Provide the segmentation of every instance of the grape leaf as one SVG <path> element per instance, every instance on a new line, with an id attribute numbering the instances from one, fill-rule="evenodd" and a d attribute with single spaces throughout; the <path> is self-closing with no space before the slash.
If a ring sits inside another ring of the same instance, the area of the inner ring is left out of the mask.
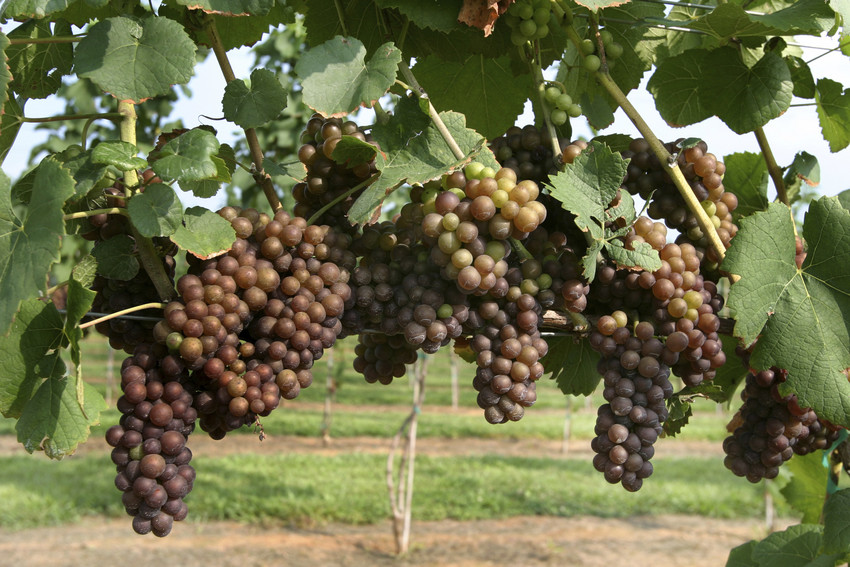
<path id="1" fill-rule="evenodd" d="M 444 33 L 449 33 L 463 27 L 458 22 L 457 17 L 462 5 L 462 0 L 432 0 L 426 3 L 419 0 L 377 0 L 377 4 L 384 8 L 395 8 L 412 22 L 421 28 L 427 28 Z"/>
<path id="2" fill-rule="evenodd" d="M 191 207 L 185 210 L 183 218 L 185 226 L 179 226 L 170 239 L 181 248 L 199 258 L 206 259 L 224 254 L 231 248 L 236 238 L 235 232 L 230 223 L 219 215 L 202 207 Z"/>
<path id="3" fill-rule="evenodd" d="M 2 116 L 0 116 L 0 166 L 3 163 L 16 139 L 22 123 L 23 111 L 17 100 L 13 97 L 6 98 L 6 91 L 5 85 L 10 78 L 8 71 L 3 65 L 0 65 L 0 100 L 5 99 L 2 105 Z M 0 51 L 2 51 L 3 42 L 8 40 L 0 32 Z"/>
<path id="4" fill-rule="evenodd" d="M 428 94 L 436 108 L 449 108 L 466 116 L 468 126 L 489 139 L 499 136 L 513 125 L 518 115 L 522 113 L 525 102 L 533 87 L 533 81 L 530 74 L 515 75 L 510 69 L 511 59 L 506 55 L 497 59 L 487 58 L 480 54 L 469 56 L 461 62 L 446 61 L 436 56 L 427 57 L 418 61 L 413 71 L 420 84 Z"/>
<path id="5" fill-rule="evenodd" d="M 816 451 L 804 456 L 796 455 L 785 465 L 785 469 L 793 474 L 788 483 L 779 490 L 790 506 L 802 514 L 801 523 L 819 523 L 824 503 L 824 497 L 826 493 L 828 472 L 823 462 L 823 451 Z"/>
<path id="6" fill-rule="evenodd" d="M 145 168 L 148 165 L 145 159 L 138 157 L 138 150 L 136 146 L 128 142 L 120 141 L 105 141 L 100 143 L 92 149 L 91 156 L 91 161 L 97 164 L 111 165 L 123 171 L 126 171 Z"/>
<path id="7" fill-rule="evenodd" d="M 350 0 L 346 2 L 338 2 L 334 0 L 311 0 L 307 8 L 307 12 L 304 20 L 307 31 L 307 42 L 312 47 L 317 46 L 340 35 L 351 35 L 364 43 L 368 54 L 373 54 L 386 40 L 382 30 L 385 26 L 385 18 L 388 14 L 382 11 L 375 0 Z M 345 32 L 340 22 L 340 17 L 346 24 Z M 342 17 L 337 11 L 338 5 L 343 10 Z"/>
<path id="8" fill-rule="evenodd" d="M 810 187 L 814 187 L 820 184 L 820 169 L 818 161 L 816 157 L 802 150 L 796 154 L 791 164 L 787 167 L 783 179 L 786 188 L 786 192 L 791 203 L 799 199 L 802 185 L 804 183 Z"/>
<path id="9" fill-rule="evenodd" d="M 317 111 L 329 116 L 343 116 L 364 105 L 370 106 L 389 90 L 395 80 L 398 65 L 401 60 L 401 52 L 390 42 L 383 44 L 366 63 L 366 49 L 361 41 L 355 38 L 338 36 L 303 54 L 296 64 L 295 71 L 302 83 L 302 102 Z"/>
<path id="10" fill-rule="evenodd" d="M 334 149 L 332 155 L 333 160 L 338 163 L 344 163 L 351 167 L 355 167 L 363 163 L 367 163 L 376 157 L 377 150 L 374 145 L 349 135 L 344 135 L 337 144 Z"/>
<path id="11" fill-rule="evenodd" d="M 736 547 L 731 550 L 725 567 L 759 567 L 759 564 L 752 559 L 752 552 L 758 542 L 752 540 Z"/>
<path id="12" fill-rule="evenodd" d="M 723 351 L 726 355 L 727 362 L 717 369 L 715 378 L 711 382 L 720 388 L 721 392 L 714 401 L 729 403 L 731 402 L 738 387 L 745 378 L 748 371 L 741 358 L 735 354 L 736 348 L 738 342 L 735 338 L 724 335 L 720 335 Z"/>
<path id="13" fill-rule="evenodd" d="M 40 386 L 26 406 L 16 425 L 18 441 L 22 443 L 27 451 L 43 450 L 49 458 L 60 459 L 74 452 L 79 444 L 88 438 L 91 426 L 99 423 L 99 413 L 107 407 L 104 399 L 94 387 L 88 384 L 83 385 L 85 393 L 85 406 L 81 407 L 77 401 L 75 381 L 69 377 L 47 379 Z"/>
<path id="14" fill-rule="evenodd" d="M 830 4 L 817 0 L 798 0 L 783 9 L 764 14 L 753 14 L 749 15 L 753 21 L 765 24 L 783 33 L 773 33 L 770 35 L 790 35 L 807 34 L 818 35 L 823 32 L 829 31 L 835 24 L 835 14 Z"/>
<path id="15" fill-rule="evenodd" d="M 72 278 L 86 287 L 91 287 L 97 273 L 97 261 L 90 253 L 78 261 L 72 270 Z"/>
<path id="16" fill-rule="evenodd" d="M 176 0 L 177 4 L 186 6 L 190 9 L 198 9 L 208 13 L 218 14 L 230 16 L 261 16 L 267 14 L 274 4 L 274 0 Z"/>
<path id="17" fill-rule="evenodd" d="M 219 174 L 219 168 L 213 158 L 221 148 L 214 134 L 204 129 L 196 128 L 184 133 L 166 143 L 160 151 L 159 156 L 152 164 L 152 168 L 163 180 L 193 181 L 214 178 Z"/>
<path id="18" fill-rule="evenodd" d="M 74 193 L 74 182 L 69 172 L 56 161 L 46 157 L 36 169 L 30 202 L 20 217 L 13 208 L 12 196 L 8 177 L 0 171 L 0 298 L 0 334 L 4 334 L 9 328 L 15 313 L 23 300 L 36 295 L 38 290 L 44 289 L 50 267 L 60 259 L 61 238 L 65 235 L 62 207 L 64 201 Z"/>
<path id="19" fill-rule="evenodd" d="M 273 8 L 265 15 L 252 15 L 248 17 L 235 17 L 213 14 L 207 16 L 215 21 L 219 38 L 224 49 L 228 51 L 235 48 L 252 45 L 261 40 L 264 34 L 268 34 L 271 28 L 276 28 L 281 24 L 292 24 L 295 20 L 295 12 L 292 7 L 281 2 L 276 2 Z M 195 15 L 182 7 L 170 6 L 163 4 L 159 10 L 159 15 L 180 21 L 187 21 Z M 199 45 L 211 46 L 212 42 L 205 28 L 198 29 L 193 26 L 189 26 L 189 33 Z"/>
<path id="20" fill-rule="evenodd" d="M 190 180 L 184 179 L 180 180 L 179 185 L 180 189 L 184 191 L 190 192 L 197 197 L 202 198 L 208 198 L 214 196 L 220 188 L 222 182 L 227 183 L 231 182 L 233 173 L 235 169 L 235 153 L 232 147 L 227 144 L 221 144 L 216 154 L 210 158 L 216 169 L 216 174 L 211 178 L 199 180 Z"/>
<path id="21" fill-rule="evenodd" d="M 175 192 L 170 186 L 160 183 L 155 183 L 145 187 L 145 191 L 134 196 L 130 199 L 127 206 L 131 221 L 141 235 L 149 238 L 157 236 L 170 236 L 182 225 L 183 207 Z"/>
<path id="22" fill-rule="evenodd" d="M 605 249 L 610 259 L 616 263 L 618 267 L 623 268 L 651 271 L 659 269 L 662 265 L 658 252 L 651 247 L 650 243 L 642 242 L 633 244 L 633 249 L 626 249 L 620 239 L 612 239 L 605 242 Z"/>
<path id="23" fill-rule="evenodd" d="M 353 223 L 363 223 L 368 222 L 387 194 L 403 182 L 414 183 L 423 183 L 470 161 L 470 156 L 481 149 L 477 159 L 492 167 L 499 168 L 491 152 L 483 147 L 484 139 L 476 131 L 466 128 L 464 116 L 453 112 L 439 113 L 452 136 L 468 157 L 460 160 L 456 159 L 437 129 L 414 98 L 402 98 L 397 105 L 394 114 L 386 124 L 376 124 L 371 133 L 381 149 L 376 155 L 376 165 L 381 174 L 378 180 L 368 187 L 353 204 L 349 212 L 349 220 Z"/>
<path id="24" fill-rule="evenodd" d="M 78 77 L 90 79 L 100 88 L 120 100 L 128 100 L 138 103 L 153 97 L 170 93 L 173 84 L 186 84 L 194 73 L 196 46 L 179 23 L 166 18 L 150 17 L 139 20 L 116 16 L 93 24 L 75 50 L 74 64 Z"/>
<path id="25" fill-rule="evenodd" d="M 840 204 L 846 209 L 850 210 L 850 189 L 843 191 L 837 195 Z"/>
<path id="26" fill-rule="evenodd" d="M 596 369 L 600 354 L 591 348 L 587 340 L 577 340 L 573 337 L 565 337 L 548 338 L 549 348 L 547 355 L 541 359 L 545 372 L 551 374 L 550 378 L 556 381 L 560 390 L 566 395 L 589 396 L 594 392 L 601 378 Z"/>
<path id="27" fill-rule="evenodd" d="M 738 200 L 738 206 L 733 212 L 733 219 L 737 222 L 741 217 L 745 217 L 755 212 L 765 210 L 768 205 L 767 189 L 769 176 L 766 164 L 760 153 L 742 152 L 729 155 L 724 158 L 724 162 L 727 168 L 723 183 L 727 191 L 735 194 Z"/>
<path id="28" fill-rule="evenodd" d="M 62 77 L 72 72 L 73 50 L 71 43 L 28 43 L 8 46 L 5 50 L 10 72 L 14 78 L 10 84 L 11 89 L 25 98 L 41 99 L 55 93 L 62 84 Z M 51 32 L 51 22 L 44 20 L 37 20 L 33 19 L 23 23 L 9 33 L 9 38 L 35 40 L 44 40 L 57 36 L 71 36 L 71 27 L 67 22 L 61 21 L 56 22 Z"/>
<path id="29" fill-rule="evenodd" d="M 836 152 L 846 148 L 850 142 L 850 89 L 843 89 L 841 84 L 826 78 L 818 79 L 816 90 L 815 99 L 819 119 L 824 139 L 828 142 L 831 151 Z"/>
<path id="30" fill-rule="evenodd" d="M 38 363 L 49 356 L 59 356 L 47 354 L 59 347 L 63 340 L 63 325 L 61 317 L 52 303 L 33 298 L 23 302 L 8 334 L 0 334 L 0 357 L 4 361 L 0 368 L 0 412 L 6 418 L 17 418 L 44 376 L 39 371 Z"/>
<path id="31" fill-rule="evenodd" d="M 85 392 L 82 371 L 82 360 L 80 343 L 83 338 L 83 331 L 79 327 L 80 322 L 90 309 L 97 294 L 94 290 L 89 289 L 74 277 L 73 273 L 67 285 L 66 313 L 65 317 L 64 332 L 68 342 L 71 359 L 75 368 L 76 400 L 81 409 L 85 409 Z"/>
<path id="32" fill-rule="evenodd" d="M 792 35 L 803 33 L 818 34 L 831 28 L 834 20 L 834 16 L 829 6 L 818 0 L 802 0 L 782 10 L 763 15 L 749 14 L 741 6 L 731 3 L 723 4 L 686 26 L 692 29 L 702 31 L 720 39 L 727 40 L 733 38 Z"/>
<path id="33" fill-rule="evenodd" d="M 305 166 L 299 161 L 283 164 L 278 164 L 267 158 L 265 158 L 263 162 L 263 168 L 265 172 L 272 176 L 285 176 L 300 182 L 305 178 L 307 171 Z"/>
<path id="34" fill-rule="evenodd" d="M 127 281 L 133 278 L 139 271 L 139 263 L 136 257 L 134 248 L 135 244 L 132 238 L 125 234 L 120 234 L 106 240 L 97 242 L 91 252 L 98 264 L 98 273 L 107 278 L 123 281 Z"/>
<path id="35" fill-rule="evenodd" d="M 710 52 L 706 57 L 700 96 L 702 103 L 729 126 L 734 132 L 741 134 L 752 131 L 784 113 L 788 109 L 792 98 L 793 84 L 788 67 L 781 57 L 771 52 L 765 53 L 759 61 L 751 68 L 742 61 L 735 48 L 725 47 Z M 710 85 L 724 85 L 723 89 L 705 88 Z"/>
<path id="36" fill-rule="evenodd" d="M 802 58 L 794 56 L 786 56 L 784 59 L 789 68 L 794 86 L 793 91 L 794 96 L 802 98 L 814 98 L 816 90 L 814 81 L 811 70 L 807 64 Z"/>
<path id="37" fill-rule="evenodd" d="M 81 152 L 79 147 L 71 147 L 58 154 L 54 154 L 54 158 L 60 161 L 65 168 L 69 170 L 75 181 L 75 193 L 68 201 L 75 202 L 83 198 L 99 184 L 109 174 L 109 167 L 101 163 L 95 163 L 92 159 L 92 150 Z"/>
<path id="38" fill-rule="evenodd" d="M 839 555 L 823 555 L 819 553 L 823 539 L 823 526 L 814 524 L 800 524 L 791 526 L 785 531 L 772 533 L 754 546 L 751 557 L 762 567 L 833 567 Z"/>
<path id="39" fill-rule="evenodd" d="M 691 401 L 674 395 L 667 401 L 668 413 L 668 418 L 663 424 L 663 431 L 666 436 L 673 437 L 679 434 L 684 427 L 688 424 L 690 418 L 693 414 L 692 405 Z"/>
<path id="40" fill-rule="evenodd" d="M 266 124 L 277 117 L 287 104 L 287 93 L 274 73 L 266 69 L 259 68 L 252 71 L 250 79 L 250 86 L 243 80 L 234 80 L 226 85 L 222 102 L 224 117 L 228 120 L 245 129 L 258 127 Z"/>
<path id="41" fill-rule="evenodd" d="M 699 49 L 692 49 L 674 57 L 669 57 L 662 60 L 647 84 L 647 88 L 654 95 L 656 107 L 663 118 L 670 125 L 676 127 L 694 124 L 714 115 L 703 102 L 700 93 L 703 82 L 702 74 L 708 51 Z"/>
<path id="42" fill-rule="evenodd" d="M 850 489 L 842 489 L 830 495 L 823 508 L 824 521 L 823 544 L 823 553 L 846 555 L 850 550 Z"/>
<path id="43" fill-rule="evenodd" d="M 842 314 L 850 311 L 850 273 L 846 268 L 850 259 L 850 211 L 841 207 L 837 199 L 824 197 L 812 203 L 805 219 L 803 235 L 808 244 L 808 254 L 800 271 L 796 267 L 793 223 L 787 206 L 772 203 L 767 210 L 741 220 L 741 227 L 722 265 L 725 272 L 741 275 L 741 280 L 731 286 L 728 304 L 736 316 L 735 334 L 749 344 L 759 337 L 749 363 L 756 370 L 774 366 L 788 370 L 788 380 L 780 386 L 783 393 L 796 392 L 801 407 L 812 407 L 818 415 L 837 425 L 850 427 L 850 385 L 843 371 L 850 366 L 850 329 Z"/>

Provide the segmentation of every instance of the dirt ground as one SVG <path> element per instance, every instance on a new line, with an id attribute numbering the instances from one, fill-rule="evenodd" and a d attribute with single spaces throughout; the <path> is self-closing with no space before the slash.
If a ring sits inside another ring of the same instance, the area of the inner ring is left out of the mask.
<path id="1" fill-rule="evenodd" d="M 0 564 L 30 567 L 91 567 L 125 565 L 176 565 L 182 567 L 231 567 L 290 566 L 298 567 L 363 566 L 436 566 L 476 567 L 514 565 L 519 566 L 599 566 L 641 564 L 657 567 L 712 567 L 724 565 L 730 549 L 748 540 L 766 535 L 757 521 L 709 519 L 689 516 L 665 516 L 627 519 L 527 517 L 471 522 L 413 522 L 410 553 L 403 557 L 396 557 L 390 522 L 367 526 L 330 525 L 317 529 L 259 527 L 223 522 L 176 525 L 174 532 L 165 539 L 134 535 L 128 520 L 89 519 L 73 525 L 28 530 L 10 533 L 0 530 Z"/>

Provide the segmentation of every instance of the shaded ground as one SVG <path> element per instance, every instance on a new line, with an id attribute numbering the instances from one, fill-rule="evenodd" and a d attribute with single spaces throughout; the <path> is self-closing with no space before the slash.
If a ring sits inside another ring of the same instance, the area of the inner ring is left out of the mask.
<path id="1" fill-rule="evenodd" d="M 765 536 L 763 525 L 753 520 L 721 520 L 687 516 L 665 516 L 625 519 L 528 517 L 470 522 L 413 522 L 410 554 L 396 559 L 390 522 L 367 526 L 330 525 L 318 529 L 262 528 L 227 522 L 178 524 L 173 533 L 163 540 L 132 533 L 129 518 L 120 520 L 88 519 L 79 524 L 11 532 L 0 530 L 0 555 L 5 565 L 64 567 L 130 565 L 178 565 L 182 567 L 337 566 L 446 566 L 465 567 L 502 566 L 606 566 L 622 564 L 647 564 L 657 567 L 695 567 L 724 565 L 730 549 L 748 540 Z"/>

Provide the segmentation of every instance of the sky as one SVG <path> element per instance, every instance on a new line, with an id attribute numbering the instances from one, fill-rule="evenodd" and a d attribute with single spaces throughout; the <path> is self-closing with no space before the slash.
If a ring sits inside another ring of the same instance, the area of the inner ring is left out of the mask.
<path id="1" fill-rule="evenodd" d="M 797 152 L 804 150 L 818 158 L 821 170 L 821 185 L 815 189 L 821 194 L 834 195 L 850 187 L 850 178 L 847 174 L 847 162 L 850 157 L 850 148 L 832 154 L 822 136 L 815 106 L 790 107 L 784 115 L 772 121 L 764 128 L 779 166 L 789 165 Z M 647 73 L 640 88 L 628 94 L 629 98 L 659 138 L 666 142 L 685 137 L 696 137 L 705 140 L 710 151 L 720 156 L 746 151 L 760 152 L 754 134 L 737 135 L 715 117 L 684 128 L 672 128 L 665 123 L 656 110 L 651 94 L 644 87 L 651 73 Z M 242 134 L 240 129 L 223 121 L 210 122 L 204 116 L 221 117 L 221 97 L 225 84 L 214 58 L 210 57 L 196 67 L 195 75 L 189 84 L 193 97 L 181 97 L 171 118 L 180 117 L 188 128 L 211 122 L 217 128 L 221 142 L 231 141 Z M 36 130 L 34 124 L 24 124 L 13 147 L 1 168 L 14 180 L 24 171 L 31 148 L 46 139 L 46 134 Z M 850 58 L 834 51 L 810 63 L 814 79 L 827 77 L 850 87 Z M 62 112 L 62 102 L 54 97 L 29 101 L 25 113 L 32 117 L 48 116 Z M 247 47 L 228 53 L 237 77 L 248 77 L 254 59 Z M 602 134 L 622 133 L 638 137 L 639 133 L 622 111 L 617 110 L 614 125 L 598 132 Z M 822 49 L 804 49 L 803 58 L 807 61 L 824 53 L 823 48 L 835 45 L 834 38 L 817 38 L 805 37 L 806 44 Z M 201 200 L 182 193 L 186 206 L 202 204 L 214 210 L 223 204 L 223 197 Z M 584 119 L 580 118 L 573 121 L 574 136 L 589 138 L 594 135 Z M 528 111 L 519 117 L 517 124 L 521 126 L 533 122 L 533 115 Z M 768 195 L 773 198 L 775 192 L 771 184 Z M 795 99 L 792 104 L 812 102 Z M 725 85 L 716 85 L 721 90 Z"/>

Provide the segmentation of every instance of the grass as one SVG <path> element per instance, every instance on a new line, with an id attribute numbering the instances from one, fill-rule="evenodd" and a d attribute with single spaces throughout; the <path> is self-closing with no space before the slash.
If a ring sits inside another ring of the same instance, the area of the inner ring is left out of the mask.
<path id="1" fill-rule="evenodd" d="M 537 458 L 471 457 L 421 457 L 417 460 L 413 513 L 418 520 L 476 520 L 524 515 L 574 516 L 578 515 L 617 516 L 668 514 L 694 514 L 722 518 L 759 517 L 763 509 L 763 489 L 727 473 L 718 459 L 655 459 L 656 472 L 638 493 L 630 494 L 618 486 L 610 486 L 586 461 Z M 380 455 L 353 453 L 334 456 L 301 455 L 239 455 L 216 458 L 198 458 L 193 461 L 199 475 L 188 501 L 193 521 L 229 520 L 309 525 L 337 522 L 359 524 L 379 522 L 390 516 L 384 476 L 386 458 Z M 112 484 L 114 468 L 107 456 L 76 457 L 57 463 L 25 456 L 0 458 L 3 476 L 0 480 L 0 525 L 7 530 L 70 522 L 89 515 L 123 516 L 119 494 Z M 783 502 L 779 503 L 779 513 L 789 513 Z"/>

